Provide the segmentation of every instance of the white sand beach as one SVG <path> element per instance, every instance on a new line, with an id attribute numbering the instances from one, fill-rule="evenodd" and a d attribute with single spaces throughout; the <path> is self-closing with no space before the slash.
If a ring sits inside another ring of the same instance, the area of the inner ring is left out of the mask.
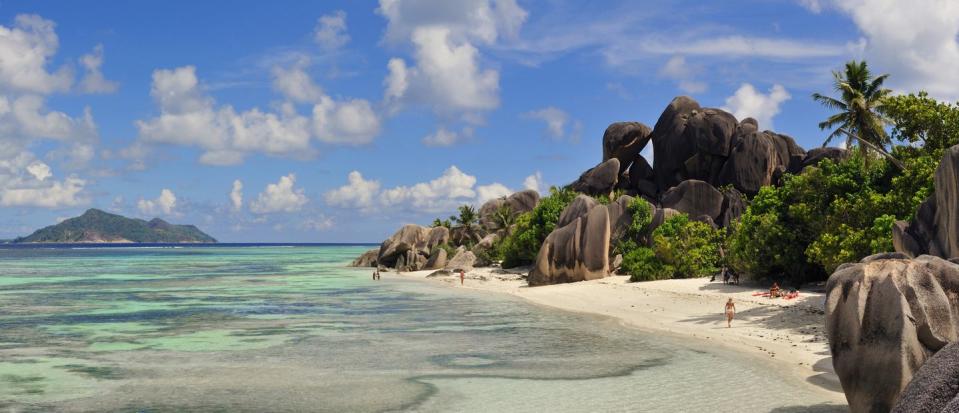
<path id="1" fill-rule="evenodd" d="M 518 273 L 497 268 L 477 268 L 467 273 L 464 288 L 511 294 L 537 304 L 564 310 L 614 317 L 626 325 L 660 334 L 664 333 L 683 338 L 692 338 L 767 359 L 819 389 L 837 402 L 845 404 L 845 398 L 833 369 L 824 328 L 824 292 L 801 291 L 798 298 L 790 300 L 774 299 L 752 295 L 762 291 L 760 286 L 728 285 L 703 278 L 630 283 L 627 276 L 613 276 L 598 280 L 529 288 Z M 421 279 L 460 287 L 459 276 L 426 277 L 434 271 L 418 271 L 399 274 L 406 278 Z M 731 328 L 727 328 L 723 311 L 727 298 L 734 298 L 737 314 Z"/>

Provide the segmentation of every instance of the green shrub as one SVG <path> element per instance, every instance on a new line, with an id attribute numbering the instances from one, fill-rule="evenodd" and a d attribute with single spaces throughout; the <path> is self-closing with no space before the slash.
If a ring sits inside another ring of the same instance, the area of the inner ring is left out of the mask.
<path id="1" fill-rule="evenodd" d="M 675 271 L 673 267 L 662 262 L 656 255 L 652 249 L 644 247 L 637 247 L 626 252 L 623 257 L 622 267 L 630 276 L 630 281 L 634 282 L 659 280 L 672 278 Z"/>
<path id="2" fill-rule="evenodd" d="M 891 152 L 906 166 L 901 171 L 886 160 L 865 162 L 857 149 L 847 161 L 837 162 L 826 160 L 814 167 L 808 167 L 799 175 L 784 175 L 780 187 L 763 187 L 734 227 L 730 238 L 728 255 L 730 266 L 747 278 L 782 278 L 796 286 L 805 282 L 823 280 L 842 263 L 857 261 L 868 255 L 892 250 L 891 226 L 895 220 L 911 218 L 922 201 L 932 193 L 933 175 L 939 160 L 920 148 L 898 146 Z"/>
<path id="3" fill-rule="evenodd" d="M 714 229 L 709 225 L 702 222 L 690 220 L 687 215 L 681 214 L 668 219 L 653 232 L 653 249 L 657 258 L 666 266 L 673 267 L 673 278 L 687 278 L 708 276 L 719 271 L 720 259 L 719 248 L 723 241 L 723 231 Z"/>
<path id="4" fill-rule="evenodd" d="M 579 194 L 567 188 L 559 189 L 552 187 L 549 195 L 541 199 L 538 205 L 531 211 L 517 216 L 515 222 L 515 230 L 497 243 L 493 255 L 502 261 L 502 267 L 507 268 L 531 264 L 535 259 L 544 240 L 555 228 L 561 213 L 575 198 Z"/>

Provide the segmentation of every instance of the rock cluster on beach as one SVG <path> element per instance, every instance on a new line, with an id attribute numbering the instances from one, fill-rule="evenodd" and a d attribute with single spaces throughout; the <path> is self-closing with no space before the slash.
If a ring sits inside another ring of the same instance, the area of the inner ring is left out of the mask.
<path id="1" fill-rule="evenodd" d="M 536 191 L 528 190 L 514 193 L 508 196 L 491 200 L 482 205 L 478 212 L 480 225 L 476 228 L 468 228 L 459 227 L 447 228 L 442 226 L 428 227 L 412 224 L 405 225 L 390 237 L 383 241 L 380 248 L 369 250 L 353 261 L 352 267 L 373 267 L 390 268 L 407 271 L 445 269 L 450 270 L 470 270 L 475 265 L 488 263 L 477 262 L 480 250 L 491 248 L 493 243 L 505 229 L 497 227 L 493 215 L 504 206 L 508 206 L 510 212 L 514 217 L 532 210 L 539 203 L 539 195 Z M 467 244 L 473 245 L 473 251 L 462 247 Z M 458 247 L 452 255 L 446 249 Z"/>
<path id="2" fill-rule="evenodd" d="M 681 96 L 671 101 L 652 128 L 635 121 L 612 123 L 602 136 L 602 161 L 582 174 L 567 187 L 581 194 L 562 213 L 556 227 L 542 245 L 529 275 L 529 285 L 541 285 L 588 280 L 607 276 L 618 267 L 618 260 L 610 255 L 610 249 L 624 234 L 632 219 L 627 207 L 633 199 L 640 198 L 648 202 L 653 216 L 648 231 L 652 231 L 671 216 L 684 213 L 697 220 L 719 227 L 728 226 L 745 211 L 748 197 L 765 185 L 776 184 L 784 173 L 796 173 L 825 159 L 842 159 L 848 156 L 846 149 L 822 148 L 805 151 L 789 136 L 762 130 L 754 118 L 737 120 L 732 114 L 717 108 L 703 108 L 692 98 Z M 450 268 L 450 262 L 472 261 L 469 266 L 485 266 L 486 252 L 510 230 L 496 227 L 494 215 L 506 205 L 514 216 L 532 210 L 539 203 L 539 194 L 534 191 L 524 191 L 487 202 L 479 207 L 479 228 L 451 227 L 446 238 L 432 240 L 426 227 L 407 225 L 385 241 L 379 250 L 368 252 L 354 262 L 354 266 L 377 266 L 409 270 Z M 618 191 L 625 194 L 607 205 L 601 205 L 596 197 L 609 197 Z M 452 248 L 469 245 L 471 254 L 449 253 L 442 245 Z M 641 152 L 651 144 L 655 162 L 651 166 Z M 649 238 L 636 241 L 649 243 Z"/>
<path id="3" fill-rule="evenodd" d="M 912 223 L 897 222 L 892 231 L 896 252 L 870 256 L 858 263 L 841 265 L 830 277 L 827 286 L 827 329 L 834 366 L 853 412 L 887 412 L 895 407 L 900 412 L 954 411 L 959 402 L 952 402 L 959 390 L 959 363 L 955 363 L 957 349 L 941 356 L 937 354 L 959 338 L 959 257 L 959 144 L 946 152 L 935 174 L 935 194 L 922 204 Z M 927 367 L 923 365 L 933 360 L 934 364 Z"/>

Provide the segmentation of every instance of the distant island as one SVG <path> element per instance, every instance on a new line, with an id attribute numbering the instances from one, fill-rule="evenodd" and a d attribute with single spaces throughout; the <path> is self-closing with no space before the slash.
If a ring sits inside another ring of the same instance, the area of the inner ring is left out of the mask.
<path id="1" fill-rule="evenodd" d="M 84 214 L 38 230 L 28 236 L 15 239 L 13 243 L 217 243 L 216 239 L 203 232 L 193 225 L 175 225 L 158 218 L 147 221 L 140 219 L 129 218 L 97 209 L 89 209 Z"/>

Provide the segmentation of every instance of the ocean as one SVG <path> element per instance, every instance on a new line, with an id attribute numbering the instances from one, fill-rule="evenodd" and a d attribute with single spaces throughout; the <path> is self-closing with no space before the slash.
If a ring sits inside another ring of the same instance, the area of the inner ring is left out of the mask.
<path id="1" fill-rule="evenodd" d="M 543 308 L 510 296 L 455 288 L 383 274 L 382 281 L 372 281 L 370 269 L 346 268 L 347 264 L 370 246 L 321 244 L 157 245 L 0 245 L 0 411 L 23 412 L 302 412 L 564 412 L 569 411 L 768 412 L 844 411 L 840 407 L 826 405 L 822 394 L 764 360 L 695 342 L 629 329 L 610 319 Z"/>

